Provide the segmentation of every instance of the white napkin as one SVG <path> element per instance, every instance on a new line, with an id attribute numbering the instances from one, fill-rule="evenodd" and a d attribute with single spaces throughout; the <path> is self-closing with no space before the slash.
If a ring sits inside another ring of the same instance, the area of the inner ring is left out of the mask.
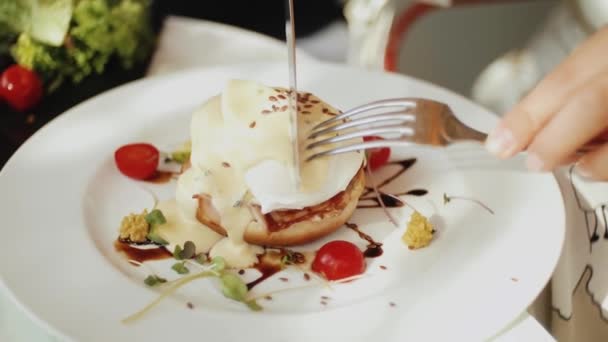
<path id="1" fill-rule="evenodd" d="M 274 61 L 285 63 L 287 56 L 287 49 L 285 43 L 271 37 L 224 24 L 178 16 L 168 16 L 165 21 L 158 39 L 158 45 L 147 72 L 149 76 L 192 68 L 205 67 L 247 62 L 267 62 Z M 314 59 L 298 48 L 297 54 L 298 60 L 311 60 Z"/>

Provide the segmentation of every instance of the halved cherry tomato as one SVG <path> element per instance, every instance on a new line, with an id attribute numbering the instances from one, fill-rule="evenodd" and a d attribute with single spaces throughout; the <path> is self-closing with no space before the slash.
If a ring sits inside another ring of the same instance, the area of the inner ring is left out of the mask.
<path id="1" fill-rule="evenodd" d="M 388 163 L 390 156 L 391 150 L 387 147 L 382 148 L 372 149 L 368 150 L 368 162 L 370 163 L 370 167 L 372 171 L 377 169 Z M 383 138 L 376 136 L 368 136 L 363 138 L 364 141 L 382 140 Z"/>
<path id="2" fill-rule="evenodd" d="M 15 64 L 5 70 L 0 77 L 0 96 L 15 110 L 22 112 L 32 108 L 39 102 L 43 94 L 43 84 L 36 73 L 19 65 Z"/>
<path id="3" fill-rule="evenodd" d="M 148 179 L 155 175 L 159 164 L 160 152 L 155 146 L 145 143 L 136 143 L 123 146 L 115 151 L 115 162 L 119 171 L 128 177 L 141 180 Z"/>
<path id="4" fill-rule="evenodd" d="M 357 246 L 350 242 L 341 240 L 336 240 L 327 243 L 320 248 L 312 262 L 311 269 L 315 272 L 323 276 L 329 280 L 335 280 L 342 279 L 364 273 L 366 267 L 364 255 Z"/>

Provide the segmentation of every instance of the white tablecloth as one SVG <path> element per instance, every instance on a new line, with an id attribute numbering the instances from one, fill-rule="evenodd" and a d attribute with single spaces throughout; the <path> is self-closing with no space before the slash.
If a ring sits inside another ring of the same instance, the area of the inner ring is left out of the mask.
<path id="1" fill-rule="evenodd" d="M 283 43 L 261 35 L 225 25 L 178 17 L 169 17 L 166 22 L 160 37 L 159 46 L 148 72 L 150 76 L 198 66 L 226 64 L 237 62 L 278 60 L 284 62 L 286 58 L 286 49 Z M 0 341 L 7 342 L 38 341 L 45 342 L 56 341 L 32 321 L 4 295 L 0 293 Z M 345 52 L 346 30 L 339 24 L 335 24 L 316 36 L 299 41 L 299 46 L 305 50 L 298 52 L 298 59 L 310 59 L 310 54 L 335 61 L 345 60 L 338 53 Z M 495 341 L 508 342 L 530 341 L 541 342 L 554 340 L 533 317 L 524 311 L 521 316 L 496 337 Z M 322 46 L 334 46 L 333 54 L 329 54 Z"/>

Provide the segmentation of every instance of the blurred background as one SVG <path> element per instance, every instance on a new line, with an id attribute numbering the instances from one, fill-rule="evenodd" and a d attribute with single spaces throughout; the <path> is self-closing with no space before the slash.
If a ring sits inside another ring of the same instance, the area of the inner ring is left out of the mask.
<path id="1" fill-rule="evenodd" d="M 588 35 L 607 15 L 588 19 L 588 12 L 599 13 L 598 8 L 608 6 L 605 0 L 303 0 L 295 3 L 297 43 L 299 48 L 323 60 L 346 63 L 365 68 L 382 69 L 405 74 L 443 86 L 475 101 L 499 114 L 515 102 L 578 43 Z M 144 76 L 154 51 L 153 39 L 162 32 L 165 18 L 175 15 L 227 24 L 257 32 L 284 41 L 284 0 L 251 1 L 127 0 L 54 0 L 58 3 L 77 3 L 76 8 L 68 19 L 67 36 L 52 46 L 42 44 L 34 38 L 51 39 L 56 26 L 45 26 L 45 12 L 26 18 L 41 28 L 28 31 L 29 37 L 18 29 L 22 23 L 12 20 L 23 10 L 18 8 L 20 0 L 0 0 L 0 68 L 4 70 L 16 62 L 33 68 L 43 83 L 44 97 L 24 110 L 16 110 L 8 100 L 0 104 L 0 166 L 34 132 L 59 114 L 78 103 L 107 89 Z M 60 6 L 46 11 L 56 17 L 63 13 Z M 113 54 L 105 47 L 114 43 Z M 107 31 L 98 36 L 100 27 Z M 76 84 L 67 80 L 78 77 Z"/>

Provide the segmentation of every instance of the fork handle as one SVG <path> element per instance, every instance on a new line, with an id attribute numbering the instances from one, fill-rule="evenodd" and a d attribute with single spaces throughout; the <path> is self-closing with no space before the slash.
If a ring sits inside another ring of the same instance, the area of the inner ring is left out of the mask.
<path id="1" fill-rule="evenodd" d="M 471 140 L 480 142 L 484 142 L 487 138 L 487 134 L 478 131 L 464 124 L 460 121 L 453 115 L 445 115 L 445 123 L 443 126 L 442 138 L 448 143 L 452 143 L 460 141 Z"/>

